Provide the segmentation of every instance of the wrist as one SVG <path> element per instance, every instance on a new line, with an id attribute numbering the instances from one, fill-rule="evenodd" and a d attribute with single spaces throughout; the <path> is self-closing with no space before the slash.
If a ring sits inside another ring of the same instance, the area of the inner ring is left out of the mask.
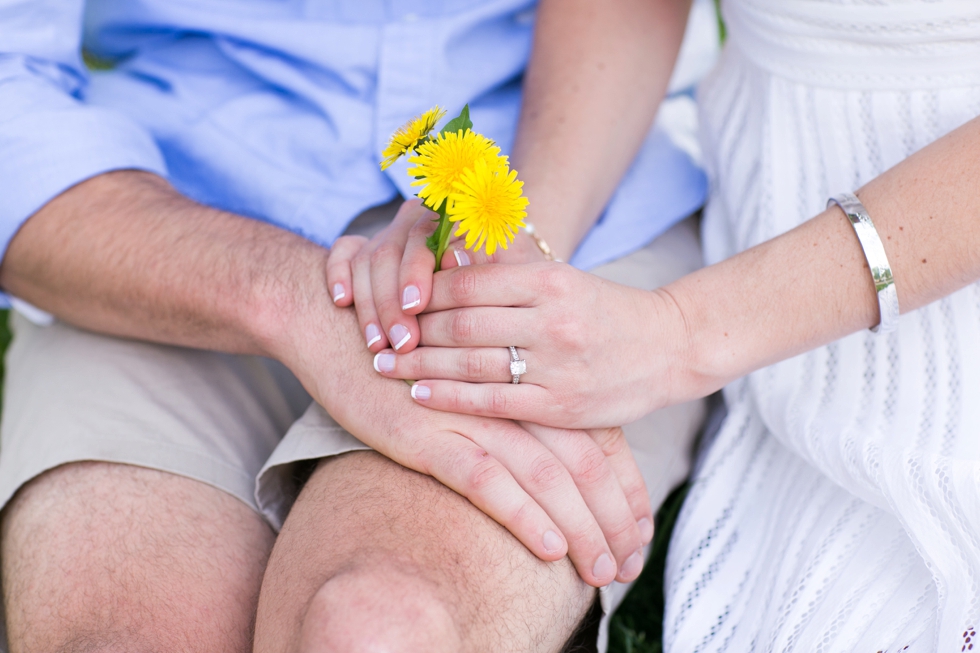
<path id="1" fill-rule="evenodd" d="M 703 293 L 697 291 L 702 287 L 694 273 L 665 286 L 652 291 L 660 330 L 655 336 L 661 345 L 658 355 L 667 360 L 668 403 L 672 405 L 703 397 L 716 391 L 739 376 L 737 356 L 728 333 L 715 319 L 716 313 L 709 309 Z M 662 394 L 663 377 L 651 380 L 658 386 L 657 393 Z"/>
<path id="2" fill-rule="evenodd" d="M 556 260 L 568 263 L 579 243 L 578 234 L 561 222 L 535 219 L 526 221 L 530 228 L 520 232 L 530 244 L 540 255 L 534 260 Z"/>
<path id="3" fill-rule="evenodd" d="M 255 273 L 251 286 L 248 300 L 240 305 L 238 321 L 244 333 L 248 333 L 260 354 L 278 360 L 295 372 L 310 338 L 309 325 L 319 322 L 325 332 L 329 332 L 331 323 L 339 309 L 331 302 L 326 280 L 326 265 L 328 250 L 288 233 L 292 242 L 282 243 L 272 252 L 264 252 L 254 264 Z"/>

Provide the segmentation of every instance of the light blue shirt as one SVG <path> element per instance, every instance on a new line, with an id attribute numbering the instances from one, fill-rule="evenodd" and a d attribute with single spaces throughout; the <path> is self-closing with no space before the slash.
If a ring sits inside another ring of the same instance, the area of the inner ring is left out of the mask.
<path id="1" fill-rule="evenodd" d="M 469 102 L 476 129 L 511 150 L 521 96 L 521 77 L 531 48 L 535 1 L 529 0 L 89 0 L 0 0 L 0 255 L 24 221 L 57 194 L 87 178 L 115 169 L 142 169 L 164 176 L 180 191 L 200 202 L 275 224 L 328 247 L 358 213 L 400 195 L 413 196 L 403 161 L 382 173 L 378 163 L 388 136 L 409 118 L 439 103 L 453 114 Z M 586 269 L 642 246 L 702 203 L 707 187 L 702 172 L 662 129 L 655 127 L 599 223 L 590 232 L 571 262 Z M 114 62 L 111 71 L 87 72 L 80 55 L 82 47 L 95 58 Z"/>

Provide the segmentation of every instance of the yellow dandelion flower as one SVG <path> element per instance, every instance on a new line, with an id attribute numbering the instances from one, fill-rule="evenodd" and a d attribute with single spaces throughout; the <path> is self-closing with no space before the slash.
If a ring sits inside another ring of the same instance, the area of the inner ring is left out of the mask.
<path id="1" fill-rule="evenodd" d="M 461 179 L 454 184 L 454 191 L 451 196 L 451 206 L 446 210 L 450 220 L 460 223 L 455 236 L 466 235 L 465 246 L 475 251 L 485 243 L 487 256 L 492 255 L 498 246 L 507 249 L 509 242 L 513 242 L 519 228 L 524 226 L 528 201 L 522 194 L 523 183 L 517 179 L 517 172 L 506 168 L 494 170 L 482 160 L 477 160 L 474 167 L 463 172 Z"/>
<path id="2" fill-rule="evenodd" d="M 397 130 L 392 136 L 387 146 L 382 153 L 383 159 L 380 165 L 382 170 L 386 169 L 402 156 L 415 149 L 419 142 L 428 136 L 446 112 L 437 105 L 431 109 L 414 118 Z"/>
<path id="3" fill-rule="evenodd" d="M 480 134 L 467 130 L 443 134 L 419 147 L 415 156 L 408 158 L 416 167 L 408 169 L 408 173 L 418 178 L 411 185 L 424 187 L 417 194 L 430 209 L 437 210 L 454 191 L 454 184 L 461 179 L 464 171 L 473 169 L 477 161 L 482 161 L 488 170 L 498 171 L 507 167 L 507 157 L 499 155 L 500 149 L 493 141 Z"/>

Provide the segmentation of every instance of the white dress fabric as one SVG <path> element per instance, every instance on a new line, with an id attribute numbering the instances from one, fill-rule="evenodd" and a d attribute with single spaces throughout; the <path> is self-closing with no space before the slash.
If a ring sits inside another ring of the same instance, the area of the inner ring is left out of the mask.
<path id="1" fill-rule="evenodd" d="M 671 653 L 703 651 L 953 652 L 980 649 L 980 363 L 980 285 L 974 285 L 900 318 L 898 331 L 881 336 L 865 331 L 757 372 L 725 388 L 728 417 L 699 468 L 673 537 L 666 572 L 665 649 Z M 719 64 L 700 90 L 702 145 L 713 188 L 703 227 L 706 258 L 710 264 L 785 232 L 822 211 L 829 195 L 854 189 L 980 113 L 980 0 L 730 0 L 722 7 L 730 36 Z M 943 216 L 936 214 L 933 228 L 943 230 Z"/>

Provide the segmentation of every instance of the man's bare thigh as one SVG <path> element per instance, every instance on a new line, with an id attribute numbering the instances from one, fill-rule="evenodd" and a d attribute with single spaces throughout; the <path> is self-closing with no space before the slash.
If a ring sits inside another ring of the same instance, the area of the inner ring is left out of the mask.
<path id="1" fill-rule="evenodd" d="M 250 650 L 255 608 L 261 579 L 274 537 L 272 530 L 252 509 L 227 493 L 194 480 L 144 468 L 108 463 L 73 463 L 45 473 L 22 488 L 4 511 L 2 529 L 3 596 L 6 605 L 10 653 L 56 651 L 199 651 L 244 652 Z"/>
<path id="2" fill-rule="evenodd" d="M 354 452 L 321 462 L 301 493 L 278 538 L 268 566 L 260 598 L 256 632 L 256 653 L 287 651 L 393 650 L 458 651 L 559 651 L 589 609 L 596 591 L 581 582 L 568 560 L 547 564 L 532 556 L 515 538 L 460 496 L 429 477 L 404 468 L 373 452 Z"/>

